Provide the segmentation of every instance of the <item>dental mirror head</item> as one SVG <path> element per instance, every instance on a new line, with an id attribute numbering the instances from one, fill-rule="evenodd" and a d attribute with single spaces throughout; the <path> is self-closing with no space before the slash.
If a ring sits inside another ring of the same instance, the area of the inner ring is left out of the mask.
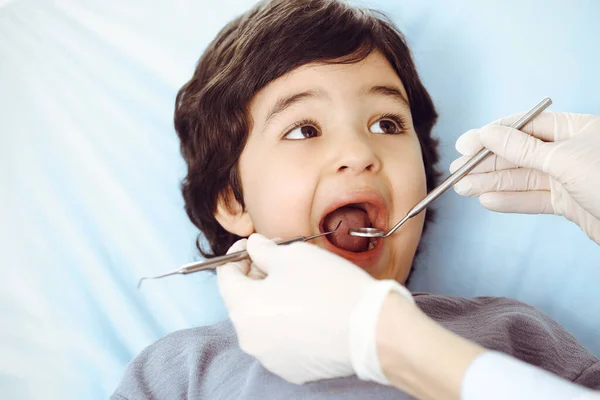
<path id="1" fill-rule="evenodd" d="M 362 227 L 360 228 L 350 228 L 348 231 L 349 235 L 357 237 L 376 238 L 384 237 L 386 233 L 382 230 L 377 228 L 366 227 Z"/>
<path id="2" fill-rule="evenodd" d="M 414 211 L 411 212 L 386 233 L 386 232 L 380 229 L 376 228 L 369 227 L 353 228 L 348 229 L 348 234 L 352 236 L 358 237 L 371 238 L 386 238 L 393 234 L 393 233 L 409 219 L 416 215 Z"/>

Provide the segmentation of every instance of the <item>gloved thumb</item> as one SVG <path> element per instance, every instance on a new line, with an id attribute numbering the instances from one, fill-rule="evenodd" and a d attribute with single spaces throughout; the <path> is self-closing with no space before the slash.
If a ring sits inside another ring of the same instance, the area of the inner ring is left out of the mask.
<path id="1" fill-rule="evenodd" d="M 275 242 L 258 233 L 256 233 L 251 235 L 248 239 L 246 250 L 247 250 L 255 266 L 260 270 L 268 275 L 272 269 L 279 261 L 278 253 L 279 247 Z"/>
<path id="2" fill-rule="evenodd" d="M 480 129 L 480 137 L 482 145 L 497 155 L 520 167 L 535 169 L 548 173 L 547 168 L 548 160 L 555 143 L 547 143 L 516 129 L 504 126 L 496 125 L 489 125 Z"/>
<path id="3" fill-rule="evenodd" d="M 254 281 L 246 275 L 248 268 L 241 263 L 233 262 L 218 267 L 217 272 L 217 281 L 218 287 L 224 302 L 228 309 L 233 309 L 241 302 L 245 301 L 250 295 L 248 292 L 251 288 Z"/>

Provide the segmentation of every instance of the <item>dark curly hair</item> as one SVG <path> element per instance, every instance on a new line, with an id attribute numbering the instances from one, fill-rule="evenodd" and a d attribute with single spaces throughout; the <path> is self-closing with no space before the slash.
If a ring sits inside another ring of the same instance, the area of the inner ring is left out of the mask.
<path id="1" fill-rule="evenodd" d="M 270 82 L 300 66 L 313 62 L 334 63 L 356 63 L 377 50 L 386 57 L 403 83 L 407 93 L 415 129 L 421 144 L 428 191 L 434 187 L 438 176 L 435 167 L 438 160 L 437 141 L 430 135 L 437 116 L 432 100 L 420 80 L 407 45 L 401 33 L 385 15 L 375 11 L 358 8 L 336 0 L 275 0 L 262 2 L 224 27 L 200 57 L 193 76 L 177 93 L 173 122 L 181 143 L 181 152 L 187 164 L 187 175 L 181 184 L 187 215 L 201 232 L 195 244 L 203 256 L 208 257 L 225 254 L 227 250 L 239 237 L 227 231 L 219 224 L 214 216 L 220 198 L 227 202 L 231 195 L 244 208 L 243 190 L 238 169 L 238 162 L 251 128 L 248 107 L 253 96 Z M 209 249 L 201 248 L 201 235 L 207 240 Z"/>

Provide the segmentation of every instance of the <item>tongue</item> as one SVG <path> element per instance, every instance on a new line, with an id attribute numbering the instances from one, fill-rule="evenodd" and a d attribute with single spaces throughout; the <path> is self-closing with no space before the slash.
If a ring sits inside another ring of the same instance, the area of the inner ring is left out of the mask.
<path id="1" fill-rule="evenodd" d="M 353 252 L 363 252 L 367 250 L 370 240 L 369 238 L 355 237 L 348 234 L 348 229 L 353 228 L 370 227 L 371 223 L 366 212 L 363 210 L 349 206 L 345 206 L 338 209 L 327 215 L 324 220 L 324 224 L 323 228 L 325 232 L 333 230 L 340 224 L 337 230 L 332 234 L 327 236 L 331 243 L 341 249 Z"/>

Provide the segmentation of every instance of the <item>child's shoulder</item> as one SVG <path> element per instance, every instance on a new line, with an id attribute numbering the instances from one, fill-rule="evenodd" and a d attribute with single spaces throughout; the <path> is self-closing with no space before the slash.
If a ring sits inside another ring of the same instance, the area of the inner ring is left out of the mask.
<path id="1" fill-rule="evenodd" d="M 501 332 L 510 333 L 510 337 L 504 337 L 505 341 L 509 339 L 522 338 L 533 345 L 532 336 L 546 332 L 555 339 L 557 335 L 566 340 L 573 338 L 559 324 L 537 309 L 525 303 L 514 299 L 503 297 L 482 297 L 468 298 L 418 293 L 414 297 L 417 304 L 427 315 L 446 327 L 477 342 L 484 338 L 488 338 Z"/>
<path id="2" fill-rule="evenodd" d="M 548 319 L 548 317 L 540 311 L 530 305 L 514 299 L 505 297 L 480 297 L 468 298 L 453 296 L 438 295 L 426 293 L 415 293 L 414 296 L 416 302 L 422 310 L 434 319 L 446 317 L 452 319 L 458 316 L 467 316 L 471 318 L 477 318 L 496 317 L 500 314 L 521 314 L 544 319 Z"/>
<path id="3" fill-rule="evenodd" d="M 169 362 L 182 356 L 186 358 L 193 356 L 202 357 L 204 353 L 208 352 L 214 355 L 235 346 L 237 342 L 236 334 L 230 320 L 226 320 L 212 325 L 181 330 L 169 334 L 161 338 L 142 351 L 132 363 L 140 363 Z"/>
<path id="4" fill-rule="evenodd" d="M 222 383 L 225 377 L 232 373 L 232 369 L 243 368 L 252 362 L 251 358 L 241 351 L 237 343 L 237 337 L 231 322 L 227 320 L 213 325 L 182 330 L 169 334 L 147 347 L 129 364 L 122 380 L 113 396 L 114 399 L 154 398 L 175 398 L 177 393 L 186 393 L 190 399 L 195 397 L 191 393 L 212 392 L 212 386 Z"/>

